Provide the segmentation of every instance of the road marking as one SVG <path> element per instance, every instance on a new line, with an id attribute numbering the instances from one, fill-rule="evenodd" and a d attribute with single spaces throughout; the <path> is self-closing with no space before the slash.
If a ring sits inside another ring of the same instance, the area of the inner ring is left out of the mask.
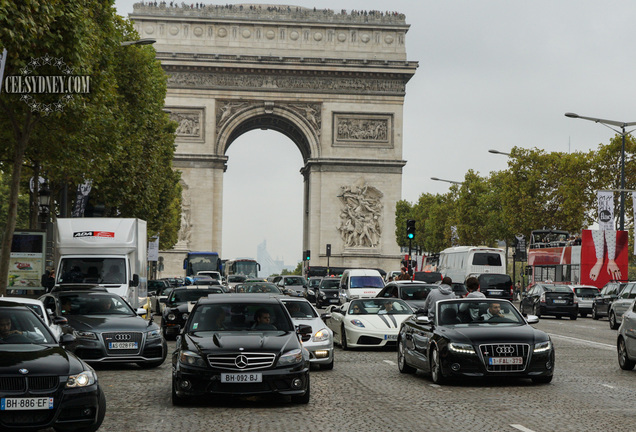
<path id="1" fill-rule="evenodd" d="M 521 431 L 526 432 L 535 432 L 534 430 L 530 429 L 518 424 L 510 424 L 510 426 Z"/>
<path id="2" fill-rule="evenodd" d="M 395 366 L 398 364 L 393 361 L 389 360 L 384 360 L 384 362 L 389 364 L 393 366 Z"/>
<path id="3" fill-rule="evenodd" d="M 602 384 L 602 385 L 611 389 L 614 389 L 614 387 L 610 385 L 606 384 Z"/>
<path id="4" fill-rule="evenodd" d="M 607 344 L 591 341 L 572 337 L 563 335 L 561 335 L 550 333 L 552 337 L 564 339 L 575 342 L 587 345 L 591 345 L 600 347 L 606 349 L 614 351 L 617 348 L 613 345 Z"/>
<path id="5" fill-rule="evenodd" d="M 441 386 L 437 384 L 428 384 L 432 387 L 437 388 L 441 388 Z"/>

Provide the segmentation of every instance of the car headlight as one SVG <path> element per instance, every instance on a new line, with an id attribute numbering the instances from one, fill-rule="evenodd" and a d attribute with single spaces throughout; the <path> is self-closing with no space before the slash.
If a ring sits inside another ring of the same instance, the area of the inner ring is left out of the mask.
<path id="1" fill-rule="evenodd" d="M 189 315 L 188 313 L 183 313 L 182 316 L 181 316 L 184 321 L 186 321 L 188 319 Z"/>
<path id="2" fill-rule="evenodd" d="M 182 351 L 179 358 L 181 363 L 186 365 L 191 366 L 205 367 L 206 365 L 205 361 L 197 354 L 191 351 Z"/>
<path id="3" fill-rule="evenodd" d="M 70 375 L 66 383 L 66 388 L 73 388 L 84 387 L 92 385 L 97 382 L 97 378 L 93 370 L 87 370 L 75 375 Z"/>
<path id="4" fill-rule="evenodd" d="M 325 327 L 317 332 L 312 336 L 312 341 L 316 342 L 320 342 L 324 341 L 329 340 L 330 336 L 329 332 Z"/>
<path id="5" fill-rule="evenodd" d="M 167 319 L 171 321 L 174 320 L 175 320 L 176 317 L 174 313 L 170 313 L 167 315 Z"/>
<path id="6" fill-rule="evenodd" d="M 544 342 L 536 343 L 533 352 L 536 353 L 540 353 L 544 352 L 549 351 L 552 349 L 552 345 L 550 340 Z"/>
<path id="7" fill-rule="evenodd" d="M 150 339 L 157 338 L 161 337 L 161 330 L 159 329 L 155 329 L 157 330 L 154 330 L 147 332 L 147 339 Z"/>
<path id="8" fill-rule="evenodd" d="M 319 296 L 322 298 L 325 298 L 326 296 L 324 292 L 320 292 Z"/>
<path id="9" fill-rule="evenodd" d="M 302 362 L 303 358 L 301 349 L 294 349 L 282 355 L 278 361 L 278 366 L 287 366 L 296 364 Z"/>
<path id="10" fill-rule="evenodd" d="M 448 345 L 450 350 L 457 353 L 466 354 L 475 354 L 475 351 L 473 346 L 469 344 L 453 343 L 452 342 Z"/>
<path id="11" fill-rule="evenodd" d="M 313 290 L 309 290 L 307 291 L 308 295 L 312 295 L 311 296 L 315 295 L 314 291 Z"/>
<path id="12" fill-rule="evenodd" d="M 363 323 L 358 319 L 353 319 L 355 320 L 351 320 L 351 323 L 356 326 L 359 327 L 363 328 L 365 327 Z"/>
<path id="13" fill-rule="evenodd" d="M 87 339 L 96 340 L 97 338 L 96 334 L 92 332 L 82 331 L 74 331 L 73 333 L 76 338 L 79 339 Z"/>

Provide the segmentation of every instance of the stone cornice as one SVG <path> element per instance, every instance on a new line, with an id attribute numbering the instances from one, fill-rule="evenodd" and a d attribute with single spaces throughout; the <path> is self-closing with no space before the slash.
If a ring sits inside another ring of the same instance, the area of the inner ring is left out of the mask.
<path id="1" fill-rule="evenodd" d="M 221 168 L 225 171 L 227 162 L 229 158 L 226 156 L 221 156 L 209 154 L 181 154 L 175 153 L 173 157 L 173 166 L 175 169 L 186 168 Z"/>
<path id="2" fill-rule="evenodd" d="M 402 168 L 408 163 L 403 160 L 370 159 L 344 158 L 311 158 L 306 161 L 305 165 L 301 170 L 301 174 L 305 176 L 312 171 L 332 171 L 355 172 L 359 171 L 364 172 L 368 171 L 370 168 L 376 171 L 390 173 L 401 173 Z"/>

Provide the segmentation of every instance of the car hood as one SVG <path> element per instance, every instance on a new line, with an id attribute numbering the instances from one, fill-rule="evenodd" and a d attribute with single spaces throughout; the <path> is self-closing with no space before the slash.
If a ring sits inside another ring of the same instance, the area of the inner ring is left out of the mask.
<path id="1" fill-rule="evenodd" d="M 405 314 L 382 314 L 374 315 L 368 314 L 370 315 L 349 315 L 346 320 L 347 326 L 357 330 L 364 331 L 363 329 L 351 323 L 351 320 L 357 319 L 363 324 L 366 329 L 378 330 L 399 329 L 401 323 L 413 315 Z"/>
<path id="2" fill-rule="evenodd" d="M 27 369 L 29 375 L 67 375 L 81 372 L 84 368 L 80 360 L 61 347 L 56 345 L 24 344 L 0 345 L 0 375 L 17 375 L 19 369 Z"/>
<path id="3" fill-rule="evenodd" d="M 548 340 L 549 338 L 547 334 L 528 325 L 504 325 L 489 324 L 467 327 L 443 327 L 439 328 L 439 333 L 454 342 L 476 344 L 499 343 L 529 343 L 531 344 Z"/>
<path id="4" fill-rule="evenodd" d="M 296 348 L 300 348 L 300 343 L 295 332 L 264 332 L 246 331 L 234 332 L 228 331 L 226 332 L 212 332 L 190 333 L 184 336 L 182 343 L 186 344 L 188 348 L 203 354 L 217 352 L 233 352 L 244 350 L 247 352 L 254 350 L 281 353 Z"/>
<path id="5" fill-rule="evenodd" d="M 71 315 L 67 317 L 69 326 L 78 331 L 94 331 L 98 332 L 121 331 L 140 331 L 140 332 L 152 330 L 158 328 L 157 324 L 151 323 L 138 316 L 129 316 L 117 315 L 103 316 L 93 315 L 75 316 Z"/>

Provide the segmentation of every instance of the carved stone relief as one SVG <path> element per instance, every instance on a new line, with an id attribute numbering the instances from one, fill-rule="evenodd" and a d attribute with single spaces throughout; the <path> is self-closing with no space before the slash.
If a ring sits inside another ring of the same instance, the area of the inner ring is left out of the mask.
<path id="1" fill-rule="evenodd" d="M 383 206 L 382 202 L 383 194 L 376 188 L 368 185 L 362 179 L 352 186 L 341 186 L 341 192 L 338 196 L 342 204 L 342 209 L 340 215 L 340 224 L 337 228 L 340 233 L 345 248 L 363 247 L 374 248 L 378 247 L 381 239 L 382 231 L 382 227 L 381 218 Z"/>
<path id="2" fill-rule="evenodd" d="M 333 113 L 334 135 L 333 140 L 334 146 L 363 146 L 386 147 L 392 147 L 393 143 L 392 124 L 392 114 L 363 114 Z"/>
<path id="3" fill-rule="evenodd" d="M 171 111 L 170 115 L 170 119 L 179 123 L 175 132 L 177 136 L 177 141 L 192 141 L 203 142 L 204 138 L 203 132 L 204 124 L 204 111 L 202 108 L 196 109 L 185 109 L 165 107 Z"/>
<path id="4" fill-rule="evenodd" d="M 189 190 L 189 186 L 181 179 L 180 183 L 182 187 L 182 201 L 181 222 L 181 226 L 178 235 L 178 240 L 176 248 L 181 249 L 185 249 L 189 248 L 191 238 L 192 228 L 193 228 L 191 210 L 191 194 Z"/>
<path id="5" fill-rule="evenodd" d="M 169 71 L 168 86 L 172 88 L 196 88 L 217 89 L 224 88 L 245 90 L 250 89 L 271 89 L 281 91 L 290 91 L 309 90 L 334 93 L 343 92 L 362 94 L 374 93 L 394 95 L 403 95 L 405 91 L 405 79 L 348 78 L 269 75 L 269 76 L 246 74 L 224 73 L 184 72 Z"/>

